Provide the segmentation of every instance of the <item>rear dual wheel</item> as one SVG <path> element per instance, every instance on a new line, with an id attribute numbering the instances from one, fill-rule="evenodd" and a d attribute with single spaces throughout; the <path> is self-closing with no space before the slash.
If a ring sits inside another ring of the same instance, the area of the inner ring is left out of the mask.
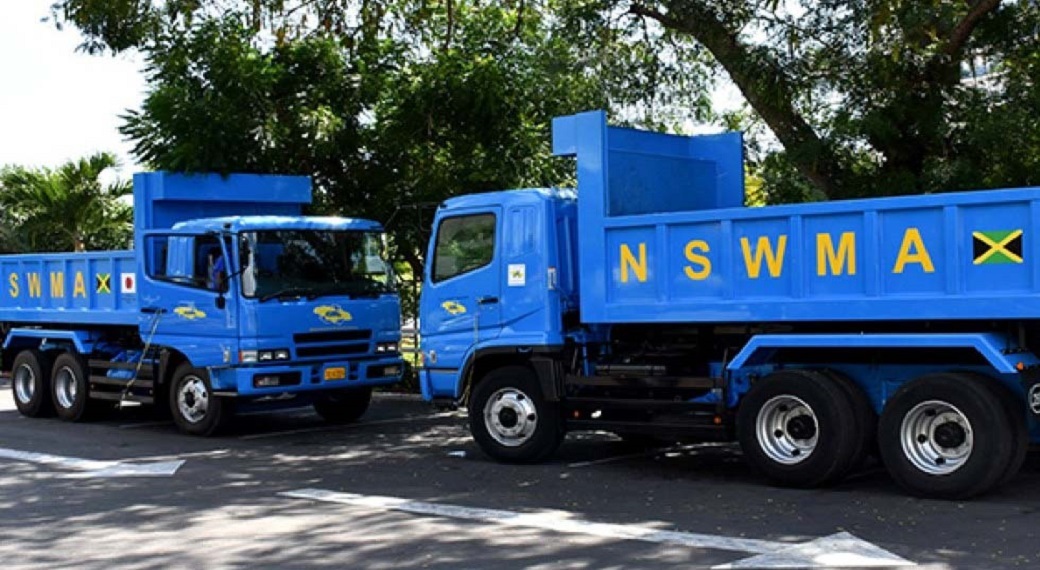
<path id="1" fill-rule="evenodd" d="M 91 410 L 89 395 L 88 370 L 83 360 L 79 355 L 69 352 L 64 352 L 57 357 L 54 362 L 51 375 L 51 392 L 54 408 L 59 418 L 66 421 L 81 421 L 87 418 Z"/>
<path id="2" fill-rule="evenodd" d="M 45 354 L 35 349 L 29 349 L 18 352 L 12 364 L 11 381 L 13 397 L 18 411 L 23 415 L 29 417 L 41 417 L 52 415 L 54 410 L 51 396 L 50 383 L 50 376 L 51 370 L 50 361 Z"/>
<path id="3" fill-rule="evenodd" d="M 812 370 L 786 370 L 771 374 L 755 384 L 741 402 L 737 417 L 738 438 L 746 460 L 772 480 L 782 485 L 798 487 L 815 487 L 838 481 L 863 460 L 871 435 L 869 403 L 855 385 L 843 377 Z"/>
<path id="4" fill-rule="evenodd" d="M 17 354 L 12 365 L 12 388 L 15 402 L 19 412 L 28 417 L 41 417 L 56 413 L 59 418 L 66 421 L 80 421 L 87 418 L 90 409 L 88 375 L 87 367 L 79 355 L 71 352 L 64 352 L 52 360 L 47 354 L 35 349 L 27 349 Z"/>
<path id="5" fill-rule="evenodd" d="M 887 469 L 896 482 L 911 493 L 924 497 L 963 499 L 983 493 L 1013 477 L 1024 460 L 1028 441 L 1023 408 L 1006 389 L 994 379 L 971 373 L 941 373 L 927 375 L 907 383 L 894 394 L 882 413 L 879 429 L 881 455 Z"/>

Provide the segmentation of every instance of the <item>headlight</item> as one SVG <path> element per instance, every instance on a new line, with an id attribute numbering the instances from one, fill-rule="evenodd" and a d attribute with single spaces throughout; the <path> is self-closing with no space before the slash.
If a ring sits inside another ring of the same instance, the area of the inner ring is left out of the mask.
<path id="1" fill-rule="evenodd" d="M 290 353 L 289 349 L 274 349 L 272 350 L 246 350 L 240 351 L 240 362 L 243 363 L 269 362 L 290 359 Z"/>
<path id="2" fill-rule="evenodd" d="M 398 342 L 380 342 L 382 343 L 377 343 L 376 348 L 376 353 L 394 353 L 398 351 Z"/>

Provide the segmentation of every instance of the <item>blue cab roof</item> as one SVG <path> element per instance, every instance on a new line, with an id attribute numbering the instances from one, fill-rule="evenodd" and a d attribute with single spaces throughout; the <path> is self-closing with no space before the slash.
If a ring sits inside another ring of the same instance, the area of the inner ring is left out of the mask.
<path id="1" fill-rule="evenodd" d="M 510 204 L 536 203 L 549 199 L 567 200 L 571 201 L 575 200 L 577 195 L 573 189 L 553 188 L 524 188 L 526 189 L 496 191 L 463 195 L 447 199 L 439 206 L 443 209 L 496 206 Z"/>

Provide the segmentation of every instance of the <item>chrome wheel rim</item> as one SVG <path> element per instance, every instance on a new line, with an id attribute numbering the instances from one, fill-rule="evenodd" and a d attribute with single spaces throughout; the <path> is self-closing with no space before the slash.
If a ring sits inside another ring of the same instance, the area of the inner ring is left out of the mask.
<path id="1" fill-rule="evenodd" d="M 15 371 L 13 382 L 15 395 L 19 402 L 23 404 L 29 404 L 35 395 L 37 378 L 31 367 L 27 364 L 23 364 Z"/>
<path id="2" fill-rule="evenodd" d="M 193 424 L 202 421 L 207 415 L 210 395 L 204 381 L 197 376 L 191 375 L 185 378 L 177 391 L 177 405 L 181 417 L 188 422 Z"/>
<path id="3" fill-rule="evenodd" d="M 498 443 L 507 447 L 517 447 L 529 441 L 535 432 L 538 424 L 538 416 L 534 402 L 523 392 L 514 388 L 504 388 L 495 392 L 484 406 L 483 413 L 485 425 L 490 436 Z"/>
<path id="4" fill-rule="evenodd" d="M 71 368 L 67 366 L 63 366 L 58 370 L 53 379 L 54 385 L 54 392 L 56 400 L 59 406 L 64 409 L 69 409 L 73 407 L 76 401 L 78 391 L 78 387 L 74 373 Z"/>
<path id="5" fill-rule="evenodd" d="M 802 462 L 811 456 L 817 445 L 819 437 L 819 427 L 817 418 L 811 407 L 799 398 L 789 395 L 780 395 L 772 398 L 763 405 L 756 418 L 756 433 L 761 450 L 771 460 L 786 465 L 794 465 Z"/>
<path id="6" fill-rule="evenodd" d="M 974 445 L 974 440 L 972 426 L 966 415 L 956 407 L 946 402 L 937 400 L 930 400 L 921 403 L 913 408 L 904 416 L 901 427 L 900 436 L 903 451 L 906 457 L 915 468 L 930 475 L 947 475 L 961 468 L 970 458 Z"/>

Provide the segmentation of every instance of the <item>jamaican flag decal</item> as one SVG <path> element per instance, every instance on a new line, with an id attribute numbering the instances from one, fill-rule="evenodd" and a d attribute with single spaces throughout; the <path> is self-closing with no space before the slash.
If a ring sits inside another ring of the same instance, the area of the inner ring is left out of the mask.
<path id="1" fill-rule="evenodd" d="M 1023 263 L 1023 229 L 1010 230 L 973 231 L 973 249 L 974 265 L 993 264 Z"/>

